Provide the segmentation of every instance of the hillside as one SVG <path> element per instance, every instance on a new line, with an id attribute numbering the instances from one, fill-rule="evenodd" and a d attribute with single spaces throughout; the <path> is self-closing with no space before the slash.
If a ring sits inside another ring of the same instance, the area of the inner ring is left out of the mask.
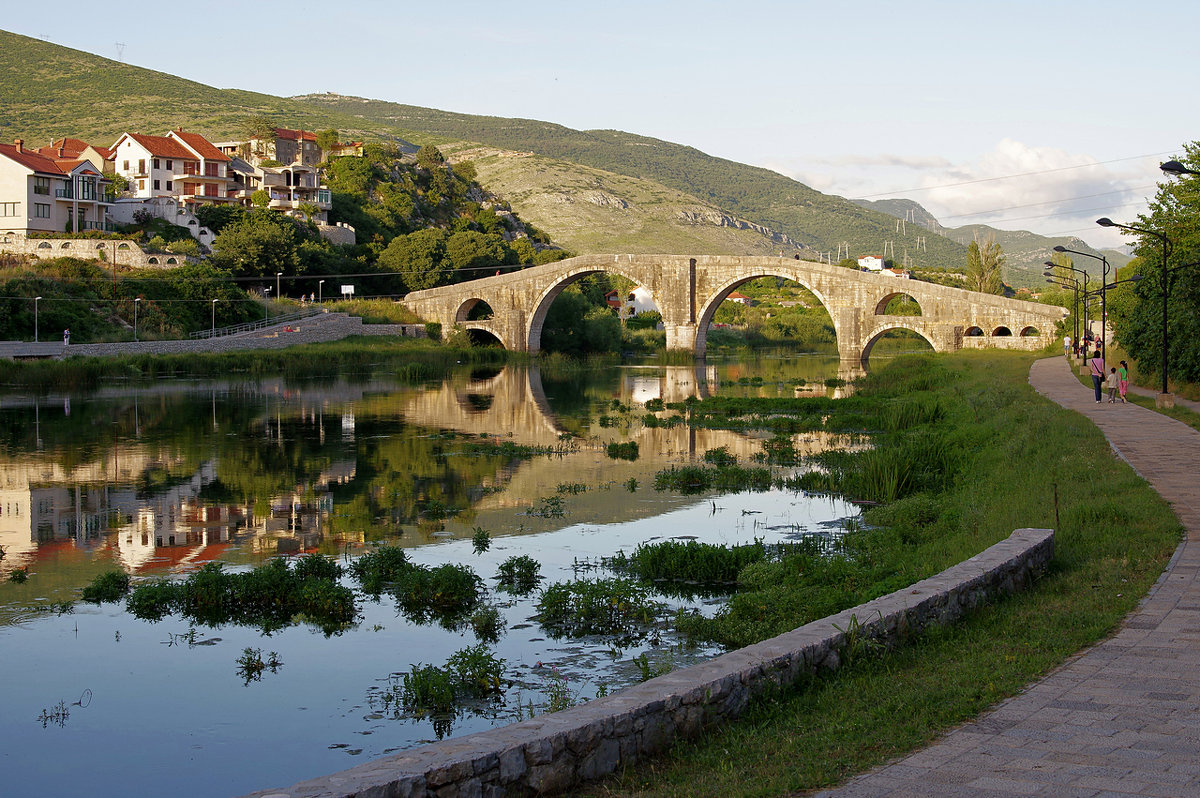
<path id="1" fill-rule="evenodd" d="M 1045 280 L 1042 274 L 1045 262 L 1055 254 L 1053 247 L 1058 246 L 1107 258 L 1111 266 L 1110 275 L 1130 261 L 1130 256 L 1116 250 L 1096 250 L 1079 238 L 1069 236 L 1049 237 L 1023 230 L 1009 231 L 982 224 L 965 225 L 954 228 L 946 228 L 918 202 L 906 199 L 886 199 L 877 201 L 855 200 L 857 204 L 877 210 L 907 221 L 907 227 L 911 229 L 918 227 L 951 239 L 965 246 L 974 238 L 982 239 L 990 235 L 1000 244 L 1007 258 L 1004 270 L 1004 280 L 1015 287 L 1041 288 Z M 1075 265 L 1094 275 L 1099 274 L 1101 264 L 1091 258 L 1074 255 Z"/>
<path id="2" fill-rule="evenodd" d="M 329 94 L 315 94 L 292 98 L 327 107 L 338 114 L 355 116 L 363 123 L 387 125 L 407 136 L 434 135 L 446 140 L 470 140 L 509 150 L 534 153 L 633 178 L 650 180 L 722 209 L 730 215 L 761 225 L 787 237 L 801 247 L 834 254 L 844 242 L 855 255 L 881 252 L 885 241 L 892 242 L 898 255 L 908 248 L 914 266 L 958 268 L 965 259 L 965 246 L 922 230 L 909 229 L 906 237 L 896 232 L 893 217 L 836 196 L 826 195 L 776 172 L 710 156 L 690 147 L 618 131 L 580 131 L 542 121 L 466 115 L 368 99 Z M 918 253 L 916 236 L 925 236 L 925 248 Z"/>
<path id="3" fill-rule="evenodd" d="M 547 233 L 555 243 L 575 252 L 604 252 L 637 253 L 687 252 L 697 254 L 776 254 L 782 250 L 815 259 L 818 253 L 799 247 L 785 235 L 728 214 L 717 207 L 649 180 L 640 180 L 539 155 L 471 145 L 441 145 L 451 163 L 469 159 L 477 169 L 480 182 L 505 199 L 526 219 Z"/>
<path id="4" fill-rule="evenodd" d="M 517 198 L 510 199 L 516 212 L 549 229 L 592 231 L 598 219 L 622 227 L 610 230 L 611 235 L 573 236 L 567 244 L 584 252 L 627 248 L 710 252 L 817 251 L 835 253 L 843 241 L 856 254 L 881 251 L 884 241 L 894 240 L 897 253 L 905 249 L 888 216 L 821 193 L 774 172 L 708 156 L 693 148 L 615 131 L 577 131 L 547 122 L 467 115 L 338 95 L 283 98 L 242 90 L 216 88 L 0 30 L 0 97 L 4 97 L 0 125 L 0 139 L 23 138 L 35 145 L 67 134 L 107 144 L 125 130 L 158 133 L 180 125 L 216 139 L 237 136 L 246 117 L 265 114 L 284 127 L 338 128 L 345 137 L 388 138 L 399 134 L 418 143 L 479 143 L 506 151 L 534 153 L 557 162 L 544 179 L 564 181 L 562 188 L 546 182 L 537 207 L 527 210 Z M 599 173 L 619 191 L 607 191 L 635 208 L 634 213 L 594 215 L 594 202 L 560 202 L 552 209 L 546 196 L 568 196 Z M 928 235 L 927 252 L 920 253 L 918 264 L 955 267 L 966 256 L 963 247 L 949 240 Z M 511 169 L 494 169 L 492 190 L 505 195 L 511 177 L 518 193 L 532 191 L 529 177 Z M 667 196 L 667 189 L 675 194 L 669 202 L 645 203 L 645 197 Z M 573 164 L 591 169 L 574 174 Z"/>

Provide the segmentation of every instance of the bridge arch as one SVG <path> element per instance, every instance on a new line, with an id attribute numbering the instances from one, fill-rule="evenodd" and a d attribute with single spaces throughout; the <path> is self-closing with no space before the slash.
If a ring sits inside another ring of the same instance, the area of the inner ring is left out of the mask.
<path id="1" fill-rule="evenodd" d="M 636 286 L 641 286 L 647 290 L 655 304 L 661 307 L 651 288 L 645 285 L 635 272 L 628 271 L 605 264 L 603 267 L 589 266 L 569 270 L 560 278 L 543 291 L 537 299 L 530 317 L 527 335 L 527 351 L 532 354 L 541 350 L 542 331 L 548 313 L 555 300 L 567 287 L 585 277 L 596 274 L 614 274 L 630 281 Z"/>
<path id="2" fill-rule="evenodd" d="M 973 325 L 966 328 L 964 332 L 964 336 L 969 337 L 981 337 L 985 335 L 983 329 L 975 325 Z"/>
<path id="3" fill-rule="evenodd" d="M 867 337 L 861 356 L 861 363 L 865 369 L 871 352 L 876 343 L 888 332 L 900 329 L 909 331 L 917 335 L 926 342 L 936 351 L 938 346 L 935 341 L 931 339 L 926 330 L 918 323 L 909 323 L 902 321 L 891 321 L 874 329 Z"/>
<path id="4" fill-rule="evenodd" d="M 1013 334 L 1011 330 L 1007 326 L 1001 325 L 992 330 L 991 337 L 1011 337 Z"/>
<path id="5" fill-rule="evenodd" d="M 785 269 L 764 269 L 754 271 L 744 276 L 740 276 L 725 281 L 718 286 L 702 304 L 697 317 L 695 344 L 694 350 L 697 354 L 706 352 L 707 333 L 712 320 L 720 306 L 737 288 L 748 282 L 765 277 L 773 277 L 794 282 L 813 294 L 833 321 L 833 315 L 829 303 L 819 290 L 815 288 L 800 275 Z M 835 340 L 839 333 L 835 320 L 834 325 Z"/>
<path id="6" fill-rule="evenodd" d="M 462 302 L 455 313 L 455 322 L 460 324 L 470 321 L 479 321 L 492 318 L 494 313 L 489 303 L 479 297 L 471 297 Z"/>
<path id="7" fill-rule="evenodd" d="M 1020 333 L 1020 337 L 1035 337 L 1041 334 L 1037 327 L 1030 325 L 1021 329 Z"/>
<path id="8" fill-rule="evenodd" d="M 874 315 L 885 315 L 888 306 L 892 300 L 902 297 L 917 305 L 917 313 L 905 313 L 904 315 L 920 316 L 924 315 L 920 302 L 916 298 L 904 291 L 893 291 L 885 294 L 875 306 Z"/>

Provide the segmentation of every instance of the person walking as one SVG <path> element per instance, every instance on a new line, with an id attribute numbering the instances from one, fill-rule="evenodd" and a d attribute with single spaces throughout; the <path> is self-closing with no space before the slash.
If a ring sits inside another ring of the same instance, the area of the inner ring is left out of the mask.
<path id="1" fill-rule="evenodd" d="M 1092 357 L 1089 361 L 1089 366 L 1094 388 L 1095 400 L 1097 404 L 1102 402 L 1102 396 L 1101 387 L 1105 379 L 1104 364 L 1100 351 L 1096 349 Z"/>
<path id="2" fill-rule="evenodd" d="M 1118 386 L 1120 398 L 1122 403 L 1126 403 L 1126 395 L 1128 387 L 1128 370 L 1126 361 L 1120 360 L 1120 367 L 1117 371 Z"/>
<path id="3" fill-rule="evenodd" d="M 1107 384 L 1108 390 L 1108 399 L 1109 403 L 1115 403 L 1118 389 L 1118 376 L 1116 367 L 1112 367 L 1108 376 Z"/>
<path id="4" fill-rule="evenodd" d="M 1064 337 L 1064 352 L 1065 356 L 1070 356 L 1072 351 L 1072 340 L 1070 335 Z"/>

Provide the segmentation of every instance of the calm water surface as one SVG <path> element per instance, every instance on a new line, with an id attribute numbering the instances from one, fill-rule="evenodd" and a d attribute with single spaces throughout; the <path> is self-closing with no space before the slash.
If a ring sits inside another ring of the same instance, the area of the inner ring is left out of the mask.
<path id="1" fill-rule="evenodd" d="M 119 566 L 137 579 L 185 575 L 213 559 L 244 569 L 279 555 L 318 551 L 346 562 L 380 542 L 399 543 L 418 564 L 468 563 L 493 588 L 498 563 L 520 553 L 536 558 L 547 582 L 608 575 L 599 559 L 642 542 L 675 538 L 734 543 L 836 533 L 857 510 L 838 500 L 783 491 L 687 496 L 653 491 L 654 473 L 723 446 L 744 461 L 760 450 L 761 438 L 751 434 L 644 425 L 646 401 L 722 393 L 745 395 L 825 395 L 824 378 L 836 376 L 836 360 L 803 356 L 692 367 L 620 366 L 557 379 L 523 368 L 465 371 L 419 389 L 383 383 L 165 383 L 152 388 L 111 389 L 85 396 L 0 398 L 0 644 L 7 677 L 0 685 L 0 758 L 6 793 L 57 795 L 238 795 L 350 767 L 374 756 L 514 720 L 545 705 L 550 678 L 559 674 L 579 700 L 637 681 L 636 655 L 679 667 L 715 651 L 682 647 L 666 633 L 635 642 L 555 639 L 536 623 L 534 601 L 489 590 L 508 627 L 492 651 L 505 660 L 508 688 L 501 703 L 466 709 L 444 726 L 398 714 L 379 699 L 398 674 L 419 663 L 442 664 L 453 652 L 477 643 L 475 635 L 407 621 L 390 598 L 363 598 L 359 623 L 333 637 L 302 623 L 271 634 L 239 626 L 205 627 L 172 616 L 154 624 L 131 617 L 120 604 L 78 603 L 79 590 L 98 574 Z M 468 443 L 496 439 L 560 450 L 530 459 L 467 450 Z M 247 647 L 275 653 L 282 666 L 246 683 L 236 660 Z M 527 511 L 552 495 L 562 497 L 564 517 L 545 519 Z M 843 443 L 817 434 L 797 436 L 797 450 L 811 452 Z M 637 441 L 636 461 L 610 459 L 606 443 Z M 491 550 L 476 555 L 469 540 L 475 526 L 492 533 Z M 715 613 L 720 600 L 671 601 Z M 9 581 L 16 569 L 29 569 L 25 583 Z M 437 508 L 458 514 L 439 521 Z"/>

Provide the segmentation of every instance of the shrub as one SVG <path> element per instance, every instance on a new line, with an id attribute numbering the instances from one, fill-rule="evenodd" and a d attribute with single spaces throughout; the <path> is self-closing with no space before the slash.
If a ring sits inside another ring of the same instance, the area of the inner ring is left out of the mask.
<path id="1" fill-rule="evenodd" d="M 82 599 L 92 603 L 114 602 L 127 594 L 130 588 L 130 577 L 126 572 L 119 570 L 114 570 L 99 575 L 93 579 L 91 583 L 83 588 Z"/>

